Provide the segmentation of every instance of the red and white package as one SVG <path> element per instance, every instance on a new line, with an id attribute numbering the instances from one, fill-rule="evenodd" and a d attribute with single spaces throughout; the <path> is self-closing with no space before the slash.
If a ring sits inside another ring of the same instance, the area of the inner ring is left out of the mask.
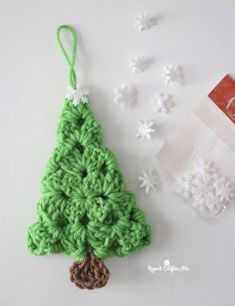
<path id="1" fill-rule="evenodd" d="M 208 96 L 220 109 L 235 125 L 235 81 L 230 75 L 226 75 L 218 85 L 210 92 Z"/>
<path id="2" fill-rule="evenodd" d="M 235 170 L 235 81 L 227 74 L 219 83 L 199 105 L 177 128 L 166 140 L 166 142 L 158 153 L 157 156 L 163 166 L 175 178 L 178 193 L 194 208 L 206 216 L 214 216 L 225 209 L 235 201 L 235 191 L 234 187 L 235 177 L 234 168 Z"/>

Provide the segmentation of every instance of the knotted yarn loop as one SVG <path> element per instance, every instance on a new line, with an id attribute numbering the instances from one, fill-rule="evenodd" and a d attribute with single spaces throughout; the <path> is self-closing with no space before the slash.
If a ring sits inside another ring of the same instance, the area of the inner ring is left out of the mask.
<path id="1" fill-rule="evenodd" d="M 77 37 L 76 32 L 74 28 L 68 25 L 62 25 L 60 26 L 59 26 L 56 32 L 57 40 L 60 48 L 69 66 L 69 82 L 72 87 L 75 88 L 77 84 L 77 80 L 76 73 L 74 67 L 76 61 L 77 43 Z M 71 45 L 72 45 L 71 56 L 71 58 L 68 54 L 67 51 L 66 51 L 61 39 L 61 33 L 62 31 L 66 31 L 70 34 L 72 42 Z"/>

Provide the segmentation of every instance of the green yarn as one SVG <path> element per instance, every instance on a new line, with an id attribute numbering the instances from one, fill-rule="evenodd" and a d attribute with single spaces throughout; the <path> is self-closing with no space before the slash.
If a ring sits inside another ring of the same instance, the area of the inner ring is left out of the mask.
<path id="1" fill-rule="evenodd" d="M 77 84 L 76 71 L 75 73 L 74 67 L 76 59 L 77 43 L 77 36 L 75 30 L 70 26 L 66 25 L 62 25 L 57 29 L 56 34 L 57 40 L 60 48 L 68 64 L 70 69 L 69 72 L 69 82 L 72 87 L 75 87 Z M 63 30 L 65 30 L 69 32 L 71 36 L 72 40 L 72 45 L 71 60 L 69 57 L 63 45 L 60 37 L 62 29 Z"/>
<path id="2" fill-rule="evenodd" d="M 48 163 L 41 185 L 41 198 L 37 205 L 37 221 L 28 230 L 28 248 L 34 255 L 41 255 L 62 252 L 79 260 L 84 259 L 88 252 L 92 252 L 96 257 L 104 258 L 116 255 L 124 256 L 134 252 L 149 244 L 151 233 L 150 227 L 146 222 L 143 212 L 137 207 L 134 194 L 126 190 L 125 184 L 117 160 L 111 151 L 104 147 L 101 127 L 96 121 L 88 103 L 73 104 L 71 100 L 66 99 L 62 113 L 59 120 L 57 132 L 57 146 Z M 70 67 L 71 85 L 75 86 L 76 74 L 72 70 L 75 62 L 76 46 L 71 60 L 65 55 Z M 75 33 L 71 27 L 65 26 L 70 30 Z M 76 45 L 76 34 L 73 39 Z M 60 27 L 57 32 L 57 38 L 59 32 Z"/>

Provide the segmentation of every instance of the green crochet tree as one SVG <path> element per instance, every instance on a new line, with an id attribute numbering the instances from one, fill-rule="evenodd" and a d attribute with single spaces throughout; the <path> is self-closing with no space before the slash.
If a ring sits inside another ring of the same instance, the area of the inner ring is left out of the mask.
<path id="1" fill-rule="evenodd" d="M 70 26 L 61 26 L 57 33 L 60 45 L 70 66 L 70 82 L 71 86 L 59 121 L 57 133 L 57 146 L 48 163 L 45 175 L 42 180 L 41 198 L 37 205 L 37 221 L 28 230 L 28 248 L 34 255 L 41 255 L 55 253 L 64 253 L 73 257 L 77 260 L 70 269 L 71 279 L 78 287 L 91 289 L 104 286 L 109 278 L 109 272 L 101 259 L 113 256 L 125 256 L 136 251 L 150 243 L 150 228 L 145 219 L 143 212 L 137 207 L 134 194 L 126 190 L 125 184 L 116 159 L 112 152 L 103 146 L 101 126 L 96 122 L 87 100 L 88 93 L 76 85 L 76 76 L 73 68 L 75 63 L 76 45 L 76 34 Z M 73 55 L 72 60 L 69 59 L 60 41 L 59 33 L 63 29 L 69 30 L 73 39 Z"/>

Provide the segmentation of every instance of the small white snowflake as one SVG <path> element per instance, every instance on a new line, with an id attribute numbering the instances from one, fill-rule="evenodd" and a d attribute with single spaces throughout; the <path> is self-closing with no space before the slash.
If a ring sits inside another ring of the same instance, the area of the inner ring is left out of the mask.
<path id="1" fill-rule="evenodd" d="M 67 90 L 66 99 L 70 100 L 75 105 L 77 105 L 81 103 L 88 103 L 89 91 L 87 89 L 83 88 L 81 88 L 78 84 L 75 88 L 68 86 Z"/>
<path id="2" fill-rule="evenodd" d="M 133 74 L 139 73 L 144 71 L 147 67 L 147 62 L 145 58 L 144 57 L 136 56 L 130 60 L 130 67 Z"/>
<path id="3" fill-rule="evenodd" d="M 216 184 L 216 194 L 221 202 L 229 202 L 235 196 L 234 191 L 234 187 L 232 186 L 230 181 L 226 180 L 222 181 L 220 181 L 220 182 Z"/>
<path id="4" fill-rule="evenodd" d="M 75 88 L 71 87 L 73 86 L 68 86 L 67 89 L 66 97 L 64 97 L 68 100 L 73 100 L 73 99 L 75 95 L 75 90 L 76 92 Z"/>
<path id="5" fill-rule="evenodd" d="M 167 66 L 163 66 L 163 71 L 164 69 L 163 76 L 165 80 L 165 84 L 176 85 L 178 85 L 182 83 L 183 75 L 181 67 L 169 65 Z"/>
<path id="6" fill-rule="evenodd" d="M 214 190 L 209 190 L 203 195 L 204 199 L 205 200 L 201 203 L 205 204 L 205 207 L 210 210 L 215 210 L 217 213 L 217 210 L 221 210 L 222 208 L 221 202 L 220 202 L 218 197 L 215 195 Z"/>
<path id="7" fill-rule="evenodd" d="M 177 187 L 176 191 L 183 196 L 184 199 L 188 199 L 192 198 L 192 194 L 194 193 L 194 178 L 193 174 L 189 173 L 184 176 L 179 176 L 177 179 Z"/>
<path id="8" fill-rule="evenodd" d="M 139 31 L 143 31 L 148 29 L 152 27 L 154 24 L 154 20 L 153 16 L 150 15 L 149 12 L 146 11 L 146 12 L 139 14 L 135 19 L 135 25 Z"/>
<path id="9" fill-rule="evenodd" d="M 158 174 L 156 170 L 155 169 L 151 169 L 146 171 L 145 172 L 144 170 L 142 175 L 138 177 L 138 179 L 141 183 L 140 186 L 141 188 L 145 188 L 145 193 L 147 194 L 152 190 L 154 190 L 159 187 L 160 183 Z"/>
<path id="10" fill-rule="evenodd" d="M 213 163 L 211 162 L 206 161 L 202 159 L 200 159 L 200 160 L 196 162 L 194 168 L 195 166 L 195 171 L 200 174 L 203 175 L 211 174 L 216 172 L 216 170 Z"/>
<path id="11" fill-rule="evenodd" d="M 160 94 L 155 94 L 155 95 L 152 100 L 152 103 L 153 111 L 155 111 L 163 113 L 168 113 L 170 110 L 174 105 L 173 101 L 171 96 L 167 94 L 162 94 L 162 93 Z"/>
<path id="12" fill-rule="evenodd" d="M 125 110 L 126 106 L 131 106 L 135 103 L 136 99 L 136 90 L 132 87 L 125 84 L 123 84 L 118 88 L 114 89 L 114 95 L 115 95 L 114 99 L 114 103 L 119 105 L 123 110 L 124 108 Z"/>
<path id="13" fill-rule="evenodd" d="M 136 132 L 136 137 L 141 139 L 144 140 L 145 138 L 149 140 L 151 140 L 151 134 L 155 132 L 155 131 L 154 127 L 153 129 L 154 123 L 153 121 L 145 120 L 140 120 L 138 123 L 137 134 Z"/>
<path id="14" fill-rule="evenodd" d="M 215 190 L 219 189 L 221 185 L 225 184 L 228 180 L 226 177 L 220 176 L 219 176 L 217 172 L 214 176 L 214 180 L 213 183 Z"/>

